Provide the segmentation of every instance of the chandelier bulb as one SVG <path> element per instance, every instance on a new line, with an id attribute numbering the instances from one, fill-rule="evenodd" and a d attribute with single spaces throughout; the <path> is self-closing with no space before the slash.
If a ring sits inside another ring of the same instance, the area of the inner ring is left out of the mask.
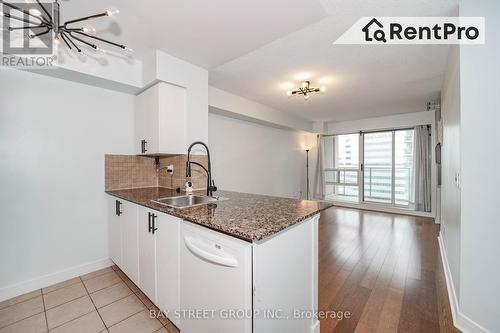
<path id="1" fill-rule="evenodd" d="M 106 10 L 106 15 L 109 16 L 113 16 L 119 14 L 119 10 L 115 8 L 111 8 L 111 9 Z"/>
<path id="2" fill-rule="evenodd" d="M 29 13 L 32 15 L 39 17 L 43 15 L 42 14 L 41 11 L 35 8 L 31 8 L 30 10 L 29 8 Z"/>
<path id="3" fill-rule="evenodd" d="M 325 92 L 326 91 L 326 87 L 325 86 L 321 86 L 320 88 L 320 92 Z"/>
<path id="4" fill-rule="evenodd" d="M 288 97 L 292 96 L 292 91 L 288 90 L 286 93 L 286 94 Z"/>
<path id="5" fill-rule="evenodd" d="M 303 81 L 301 84 L 301 86 L 304 90 L 305 89 L 308 87 L 308 82 L 307 81 Z"/>
<path id="6" fill-rule="evenodd" d="M 94 34 L 96 33 L 96 29 L 92 27 L 84 27 L 82 28 L 82 32 L 83 32 L 87 34 Z"/>
<path id="7" fill-rule="evenodd" d="M 85 61 L 87 59 L 87 55 L 84 51 L 83 53 L 83 50 L 79 50 L 81 51 L 78 51 L 78 57 L 81 61 Z"/>
<path id="8" fill-rule="evenodd" d="M 304 97 L 305 100 L 308 100 L 309 98 L 309 94 L 305 94 Z"/>

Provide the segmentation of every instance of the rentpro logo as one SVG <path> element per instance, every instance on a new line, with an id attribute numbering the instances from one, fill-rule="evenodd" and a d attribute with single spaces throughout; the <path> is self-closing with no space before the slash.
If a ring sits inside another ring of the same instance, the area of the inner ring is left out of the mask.
<path id="1" fill-rule="evenodd" d="M 485 40 L 485 28 L 484 17 L 377 17 L 373 18 L 365 17 L 356 22 L 355 24 L 336 40 L 334 44 L 484 44 Z"/>

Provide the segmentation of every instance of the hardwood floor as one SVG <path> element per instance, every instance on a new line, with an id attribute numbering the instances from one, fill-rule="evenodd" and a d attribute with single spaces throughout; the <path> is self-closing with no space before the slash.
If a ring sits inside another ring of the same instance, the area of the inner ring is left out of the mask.
<path id="1" fill-rule="evenodd" d="M 327 313 L 346 316 L 342 319 L 321 319 L 321 333 L 342 332 L 426 332 L 460 332 L 453 327 L 445 280 L 437 240 L 439 228 L 432 219 L 351 209 L 347 208 L 333 207 L 322 214 L 319 225 L 319 309 L 323 311 L 335 311 Z"/>

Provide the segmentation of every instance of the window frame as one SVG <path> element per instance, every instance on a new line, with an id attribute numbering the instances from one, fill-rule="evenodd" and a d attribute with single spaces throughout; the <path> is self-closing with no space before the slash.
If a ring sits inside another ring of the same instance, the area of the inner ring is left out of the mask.
<path id="1" fill-rule="evenodd" d="M 401 131 L 410 130 L 414 131 L 416 127 L 401 127 L 399 128 L 392 128 L 351 132 L 339 133 L 323 135 L 323 137 L 337 137 L 343 135 L 348 135 L 359 134 L 358 146 L 358 168 L 323 168 L 324 188 L 327 185 L 350 186 L 358 186 L 358 199 L 355 203 L 376 205 L 399 208 L 410 209 L 414 209 L 414 204 L 411 200 L 411 194 L 408 205 L 397 204 L 395 191 L 396 187 L 396 165 L 395 148 L 396 144 L 395 140 L 396 132 Z M 391 173 L 392 177 L 391 184 L 391 203 L 383 203 L 365 200 L 364 189 L 364 163 L 365 159 L 364 144 L 364 135 L 370 133 L 377 133 L 380 132 L 392 132 L 392 139 L 391 143 L 392 147 L 392 169 Z M 352 183 L 341 182 L 340 172 L 344 172 L 344 181 L 345 180 L 345 172 L 357 172 L 357 180 L 356 184 Z M 338 181 L 326 181 L 326 172 L 335 172 L 335 179 Z M 409 190 L 414 192 L 415 188 Z"/>

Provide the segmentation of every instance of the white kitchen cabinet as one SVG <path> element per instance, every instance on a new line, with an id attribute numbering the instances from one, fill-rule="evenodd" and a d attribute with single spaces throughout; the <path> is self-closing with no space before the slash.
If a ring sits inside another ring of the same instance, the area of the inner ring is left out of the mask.
<path id="1" fill-rule="evenodd" d="M 109 251 L 111 260 L 118 266 L 122 266 L 122 240 L 121 221 L 120 217 L 122 214 L 122 203 L 119 199 L 112 197 L 108 197 L 108 223 L 109 245 Z"/>
<path id="2" fill-rule="evenodd" d="M 156 292 L 157 285 L 156 276 L 156 236 L 158 216 L 159 213 L 141 206 L 139 208 L 138 230 L 139 240 L 139 281 L 138 286 L 151 301 L 156 304 L 157 299 Z"/>
<path id="3" fill-rule="evenodd" d="M 153 210 L 110 196 L 108 200 L 108 212 L 110 257 L 120 268 L 141 290 L 157 307 L 161 309 L 176 326 L 180 325 L 178 317 L 175 312 L 180 309 L 180 228 L 182 220 L 176 217 Z"/>
<path id="4" fill-rule="evenodd" d="M 179 317 L 175 315 L 175 311 L 180 309 L 180 228 L 182 220 L 173 216 L 161 213 L 158 213 L 156 237 L 157 285 L 157 305 L 177 327 L 180 327 Z"/>
<path id="5" fill-rule="evenodd" d="M 108 204 L 109 210 L 109 237 L 111 258 L 144 293 L 184 333 L 227 333 L 231 332 L 252 333 L 281 332 L 302 333 L 307 332 L 316 333 L 320 332 L 319 321 L 313 315 L 318 309 L 318 214 L 262 241 L 247 242 L 145 207 L 110 196 Z M 300 317 L 295 317 L 296 310 L 300 310 Z"/>
<path id="6" fill-rule="evenodd" d="M 253 280 L 254 296 L 253 301 L 254 311 L 262 313 L 270 309 L 280 311 L 276 314 L 289 316 L 290 320 L 278 319 L 261 315 L 254 317 L 253 328 L 255 333 L 267 332 L 310 333 L 320 333 L 320 323 L 318 319 L 312 316 L 318 308 L 318 228 L 319 214 L 293 226 L 271 238 L 253 243 Z"/>
<path id="7" fill-rule="evenodd" d="M 135 126 L 136 150 L 137 154 L 153 155 L 164 154 L 180 154 L 185 153 L 186 147 L 186 89 L 182 87 L 177 86 L 163 82 L 160 82 L 155 85 L 147 89 L 136 97 L 135 114 Z"/>
<path id="8" fill-rule="evenodd" d="M 180 306 L 179 276 L 180 272 L 180 250 L 179 246 L 180 228 L 181 219 L 156 211 L 148 209 L 144 207 L 139 207 L 139 287 L 148 298 L 164 312 L 174 324 L 179 325 L 178 317 L 174 316 L 175 312 Z"/>
<path id="9" fill-rule="evenodd" d="M 126 201 L 122 201 L 122 208 L 123 212 L 121 217 L 122 219 L 121 229 L 122 233 L 122 269 L 126 274 L 134 283 L 138 283 L 139 270 L 138 263 L 138 242 L 137 219 L 138 209 L 137 205 Z"/>
<path id="10" fill-rule="evenodd" d="M 137 223 L 138 205 L 114 197 L 110 197 L 108 201 L 108 219 L 109 241 L 109 246 L 110 256 L 112 260 L 134 283 L 138 283 L 138 274 L 139 270 L 138 261 L 138 242 Z"/>

